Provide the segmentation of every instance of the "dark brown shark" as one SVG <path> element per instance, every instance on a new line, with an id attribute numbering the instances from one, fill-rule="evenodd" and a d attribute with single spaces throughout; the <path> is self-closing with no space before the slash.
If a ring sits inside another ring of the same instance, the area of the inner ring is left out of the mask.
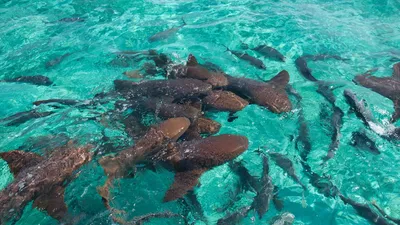
<path id="1" fill-rule="evenodd" d="M 162 97 L 166 96 L 171 97 L 175 99 L 191 97 L 206 95 L 212 89 L 211 85 L 199 80 L 195 79 L 178 79 L 174 80 L 154 80 L 138 83 L 125 80 L 114 80 L 115 89 L 124 94 L 128 98 L 134 99 L 139 96 L 158 97 Z"/>
<path id="2" fill-rule="evenodd" d="M 358 75 L 354 78 L 354 82 L 364 87 L 368 88 L 377 93 L 393 101 L 395 111 L 391 118 L 391 122 L 396 122 L 400 117 L 400 63 L 396 63 L 398 64 L 393 65 L 393 72 L 391 77 L 379 77 L 371 76 L 370 74 L 366 74 Z"/>
<path id="3" fill-rule="evenodd" d="M 5 189 L 0 192 L 0 212 L 1 224 L 13 219 L 18 220 L 22 213 L 24 208 L 30 201 L 34 201 L 33 206 L 46 211 L 51 216 L 56 219 L 61 220 L 67 212 L 67 207 L 64 202 L 64 198 L 65 182 L 73 178 L 73 173 L 83 165 L 90 161 L 92 155 L 89 151 L 92 147 L 90 144 L 82 147 L 74 147 L 72 141 L 66 146 L 56 149 L 47 159 L 34 153 L 26 152 L 17 150 L 13 151 L 0 153 L 0 157 L 8 163 L 11 171 L 14 175 L 14 181 L 8 185 Z"/>
<path id="4" fill-rule="evenodd" d="M 145 110 L 150 111 L 160 117 L 164 119 L 179 117 L 184 117 L 189 118 L 191 122 L 195 121 L 202 115 L 202 111 L 190 105 L 186 104 L 181 104 L 173 103 L 171 99 L 167 98 L 144 98 L 139 101 L 136 101 L 134 105 L 138 105 L 134 109 L 143 108 Z"/>
<path id="5" fill-rule="evenodd" d="M 253 80 L 246 78 L 240 78 L 228 76 L 228 83 L 229 81 L 228 89 L 240 95 L 246 96 L 254 103 L 267 108 L 271 111 L 275 113 L 281 113 L 290 111 L 292 109 L 292 105 L 285 90 L 290 78 L 288 72 L 285 70 L 283 70 L 270 80 L 265 83 Z"/>
<path id="6" fill-rule="evenodd" d="M 99 162 L 107 176 L 112 179 L 117 178 L 121 178 L 129 176 L 130 170 L 132 170 L 136 163 L 142 160 L 147 156 L 159 150 L 172 140 L 176 140 L 187 130 L 190 125 L 190 121 L 187 118 L 181 117 L 179 118 L 175 118 L 169 119 L 160 124 L 156 127 L 152 127 L 141 139 L 137 141 L 134 147 L 123 150 L 114 156 L 106 156 L 100 159 Z"/>
<path id="7" fill-rule="evenodd" d="M 197 184 L 200 177 L 204 172 L 212 168 L 220 165 L 235 158 L 242 153 L 248 148 L 248 141 L 246 137 L 233 135 L 219 135 L 197 140 L 180 143 L 175 146 L 168 155 L 170 155 L 167 160 L 173 167 L 176 172 L 174 182 L 166 193 L 164 199 L 165 202 L 172 201 L 182 197 Z"/>

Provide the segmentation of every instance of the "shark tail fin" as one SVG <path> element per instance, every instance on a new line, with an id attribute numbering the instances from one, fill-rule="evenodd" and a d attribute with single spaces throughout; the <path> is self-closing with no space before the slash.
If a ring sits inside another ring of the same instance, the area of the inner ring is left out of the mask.
<path id="1" fill-rule="evenodd" d="M 17 176 L 21 170 L 28 167 L 36 165 L 38 163 L 43 160 L 43 157 L 35 153 L 27 152 L 18 150 L 14 150 L 14 151 L 0 153 L 0 158 L 1 158 L 6 161 L 10 169 L 14 176 Z"/>
<path id="2" fill-rule="evenodd" d="M 222 44 L 222 46 L 226 48 L 227 49 L 223 52 L 231 51 L 230 50 L 227 46 Z"/>
<path id="3" fill-rule="evenodd" d="M 182 16 L 181 18 L 183 25 L 182 23 L 182 27 L 186 25 L 187 25 L 187 24 Z"/>
<path id="4" fill-rule="evenodd" d="M 50 215 L 50 216 L 58 220 L 60 220 L 64 217 L 67 212 L 67 207 L 64 201 L 64 196 L 65 188 L 61 186 L 55 186 L 50 192 L 40 195 L 36 198 L 32 206 L 45 211 Z"/>
<path id="5" fill-rule="evenodd" d="M 205 171 L 205 169 L 194 169 L 196 170 L 192 170 L 183 172 L 177 172 L 175 175 L 174 182 L 166 193 L 164 198 L 163 201 L 166 202 L 172 201 L 182 197 L 197 184 L 200 177 Z"/>

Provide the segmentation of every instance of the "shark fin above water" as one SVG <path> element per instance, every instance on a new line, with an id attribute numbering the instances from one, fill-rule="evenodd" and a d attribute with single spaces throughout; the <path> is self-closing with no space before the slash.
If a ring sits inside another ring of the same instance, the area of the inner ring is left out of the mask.
<path id="1" fill-rule="evenodd" d="M 395 63 L 397 64 L 393 65 L 393 70 L 392 77 L 398 79 L 400 79 L 400 63 Z"/>
<path id="2" fill-rule="evenodd" d="M 27 152 L 18 150 L 14 150 L 14 151 L 0 153 L 0 158 L 1 158 L 6 161 L 10 169 L 14 176 L 17 176 L 23 169 L 34 165 L 38 163 L 43 160 L 43 157 L 35 153 Z"/>
<path id="3" fill-rule="evenodd" d="M 278 73 L 278 74 L 268 81 L 267 82 L 275 85 L 283 89 L 288 85 L 290 77 L 288 72 L 286 70 L 282 70 L 282 71 Z"/>
<path id="4" fill-rule="evenodd" d="M 67 212 L 67 207 L 64 201 L 64 196 L 65 188 L 61 186 L 55 186 L 49 193 L 43 194 L 37 197 L 34 201 L 32 206 L 45 211 L 52 217 L 58 220 L 61 220 Z"/>
<path id="5" fill-rule="evenodd" d="M 188 66 L 197 66 L 198 64 L 198 62 L 196 58 L 191 53 L 188 57 L 188 60 L 186 64 Z"/>
<path id="6" fill-rule="evenodd" d="M 198 180 L 202 174 L 207 170 L 202 168 L 201 169 L 189 170 L 191 171 L 178 172 L 176 173 L 174 178 L 174 182 L 166 193 L 163 201 L 166 202 L 172 201 L 174 200 L 182 197 L 198 183 Z"/>

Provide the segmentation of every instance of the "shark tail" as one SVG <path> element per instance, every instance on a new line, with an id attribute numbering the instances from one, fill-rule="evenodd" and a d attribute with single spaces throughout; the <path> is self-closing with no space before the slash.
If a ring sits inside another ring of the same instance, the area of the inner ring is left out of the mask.
<path id="1" fill-rule="evenodd" d="M 187 25 L 187 24 L 184 19 L 183 16 L 181 19 L 183 23 L 182 26 L 182 27 L 186 25 Z"/>
<path id="2" fill-rule="evenodd" d="M 222 46 L 226 48 L 227 49 L 223 52 L 231 51 L 230 50 L 227 46 L 222 44 Z"/>

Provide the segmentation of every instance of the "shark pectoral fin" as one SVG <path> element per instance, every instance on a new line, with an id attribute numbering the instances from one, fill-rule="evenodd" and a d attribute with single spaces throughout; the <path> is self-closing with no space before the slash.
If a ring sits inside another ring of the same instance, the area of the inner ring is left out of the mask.
<path id="1" fill-rule="evenodd" d="M 0 158 L 1 158 L 6 161 L 10 169 L 14 176 L 17 176 L 19 172 L 23 169 L 34 165 L 43 160 L 43 157 L 37 154 L 31 152 L 27 152 L 18 150 L 14 150 L 14 151 L 0 153 Z"/>
<path id="2" fill-rule="evenodd" d="M 392 77 L 398 79 L 400 79 L 400 63 L 396 63 L 393 67 L 393 72 Z"/>
<path id="3" fill-rule="evenodd" d="M 125 174 L 122 166 L 118 158 L 110 156 L 104 156 L 106 157 L 102 157 L 99 161 L 99 163 L 102 167 L 106 175 L 110 177 L 118 177 L 116 178 L 124 177 Z"/>
<path id="4" fill-rule="evenodd" d="M 393 114 L 390 122 L 395 123 L 400 117 L 400 100 L 393 100 L 394 106 L 394 110 L 395 110 Z"/>
<path id="5" fill-rule="evenodd" d="M 65 188 L 61 186 L 55 186 L 49 193 L 45 193 L 38 196 L 35 200 L 33 204 L 33 207 L 35 207 L 41 210 L 47 211 L 48 215 L 58 220 L 61 220 L 67 212 L 67 207 L 64 201 L 64 194 Z"/>
<path id="6" fill-rule="evenodd" d="M 175 175 L 174 182 L 166 193 L 164 198 L 163 201 L 166 202 L 172 201 L 182 197 L 198 183 L 198 180 L 202 174 L 207 170 L 205 169 L 194 169 L 196 170 L 192 170 L 183 172 L 177 172 Z"/>
<path id="7" fill-rule="evenodd" d="M 282 211 L 282 210 L 284 207 L 284 203 L 282 199 L 280 199 L 278 195 L 279 189 L 277 186 L 274 186 L 273 200 L 272 198 L 275 207 L 278 211 Z"/>
<path id="8" fill-rule="evenodd" d="M 197 66 L 198 64 L 198 62 L 196 58 L 191 54 L 188 56 L 188 60 L 186 65 L 189 66 Z"/>
<path id="9" fill-rule="evenodd" d="M 288 72 L 285 70 L 283 70 L 280 72 L 274 77 L 267 82 L 270 83 L 275 83 L 273 84 L 281 88 L 285 88 L 289 82 L 290 77 Z"/>

